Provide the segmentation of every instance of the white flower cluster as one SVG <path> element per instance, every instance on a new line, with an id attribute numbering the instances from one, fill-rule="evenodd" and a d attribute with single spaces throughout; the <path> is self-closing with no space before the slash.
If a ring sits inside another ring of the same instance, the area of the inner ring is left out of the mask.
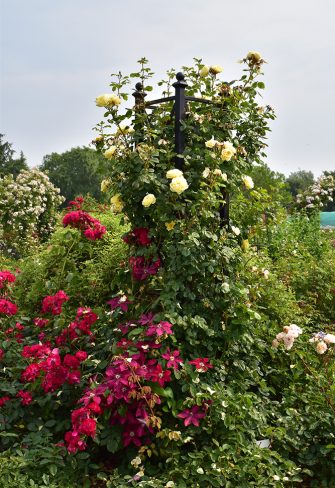
<path id="1" fill-rule="evenodd" d="M 296 196 L 296 201 L 299 206 L 303 208 L 317 208 L 315 209 L 321 208 L 327 205 L 327 203 L 334 201 L 335 197 L 335 177 L 331 175 L 322 175 L 316 182 L 303 193 Z"/>
<path id="2" fill-rule="evenodd" d="M 285 326 L 283 327 L 283 331 L 279 333 L 273 341 L 272 344 L 273 347 L 277 348 L 281 342 L 283 343 L 286 350 L 290 350 L 292 347 L 296 338 L 302 333 L 302 329 L 298 326 L 295 324 L 290 324 L 289 326 Z"/>
<path id="3" fill-rule="evenodd" d="M 55 213 L 58 206 L 64 201 L 63 197 L 59 195 L 60 190 L 51 183 L 48 176 L 36 169 L 21 171 L 15 181 L 10 174 L 0 180 L 0 206 L 1 210 L 0 221 L 0 232 L 4 241 L 9 240 L 16 240 L 18 244 L 20 240 L 34 240 L 46 237 L 53 230 L 55 223 Z"/>
<path id="4" fill-rule="evenodd" d="M 335 344 L 335 335 L 331 334 L 327 334 L 323 332 L 318 332 L 313 335 L 313 337 L 308 342 L 315 343 L 315 348 L 317 353 L 320 354 L 324 354 L 327 350 L 329 345 L 331 344 Z"/>

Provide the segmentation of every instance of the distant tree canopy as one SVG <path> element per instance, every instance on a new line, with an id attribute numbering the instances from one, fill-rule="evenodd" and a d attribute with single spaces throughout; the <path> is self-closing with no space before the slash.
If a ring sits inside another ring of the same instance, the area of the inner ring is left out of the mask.
<path id="1" fill-rule="evenodd" d="M 95 198 L 101 198 L 100 186 L 101 178 L 98 169 L 102 166 L 104 158 L 94 150 L 86 147 L 76 147 L 61 154 L 53 153 L 44 157 L 40 170 L 45 171 L 48 175 L 51 182 L 61 190 L 61 194 L 66 198 L 66 202 L 73 200 L 75 196 L 82 194 L 83 195 L 89 193 Z"/>
<path id="2" fill-rule="evenodd" d="M 274 197 L 284 205 L 287 205 L 292 199 L 288 185 L 287 186 L 285 175 L 279 172 L 273 171 L 269 167 L 266 163 L 261 163 L 263 164 L 257 166 L 255 165 L 252 169 L 251 175 L 254 182 L 256 188 L 264 188 L 268 193 Z"/>
<path id="3" fill-rule="evenodd" d="M 286 180 L 289 189 L 293 196 L 296 197 L 296 195 L 303 192 L 314 183 L 314 176 L 312 172 L 303 170 L 299 170 L 291 173 Z"/>
<path id="4" fill-rule="evenodd" d="M 19 158 L 15 159 L 14 156 L 15 152 L 12 148 L 12 144 L 4 140 L 4 135 L 0 133 L 0 177 L 11 174 L 15 177 L 19 174 L 21 170 L 27 170 L 28 168 L 23 152 L 21 151 Z"/>

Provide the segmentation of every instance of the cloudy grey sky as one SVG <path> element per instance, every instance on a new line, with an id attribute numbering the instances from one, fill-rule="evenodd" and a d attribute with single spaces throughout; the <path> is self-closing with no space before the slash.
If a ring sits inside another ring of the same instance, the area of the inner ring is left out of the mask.
<path id="1" fill-rule="evenodd" d="M 221 64 L 224 68 L 223 79 L 235 79 L 243 68 L 236 62 L 250 50 L 260 51 L 266 60 L 264 80 L 266 84 L 264 102 L 274 107 L 277 113 L 269 140 L 268 163 L 274 169 L 288 174 L 299 168 L 311 170 L 317 175 L 324 170 L 335 169 L 334 151 L 335 85 L 335 38 L 334 31 L 335 5 L 333 0 L 94 0 L 1 0 L 1 111 L 0 130 L 18 151 L 23 150 L 30 165 L 40 164 L 44 155 L 54 151 L 58 152 L 89 143 L 93 136 L 91 129 L 100 120 L 102 113 L 94 104 L 95 95 L 108 91 L 110 73 L 120 70 L 126 73 L 136 69 L 136 60 L 143 56 L 148 58 L 154 71 L 161 77 L 166 69 L 192 63 L 192 57 L 202 57 L 206 64 Z"/>

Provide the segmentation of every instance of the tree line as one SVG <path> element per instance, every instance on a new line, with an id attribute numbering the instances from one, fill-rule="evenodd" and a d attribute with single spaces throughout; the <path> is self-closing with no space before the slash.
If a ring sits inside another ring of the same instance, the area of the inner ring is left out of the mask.
<path id="1" fill-rule="evenodd" d="M 62 194 L 66 199 L 64 205 L 78 195 L 90 194 L 99 201 L 102 197 L 100 186 L 106 172 L 106 161 L 96 150 L 88 147 L 75 147 L 60 154 L 55 152 L 44 156 L 42 163 L 37 169 L 47 173 L 52 183 L 60 189 Z M 289 203 L 296 195 L 303 192 L 316 181 L 312 172 L 300 169 L 292 173 L 287 177 L 280 172 L 272 171 L 265 163 L 258 167 L 254 168 L 252 176 L 256 186 L 264 188 L 271 192 L 275 189 L 280 192 L 281 198 L 284 205 Z M 15 178 L 21 170 L 29 169 L 23 151 L 17 159 L 11 143 L 5 140 L 5 136 L 0 133 L 0 178 L 11 173 Z M 325 211 L 335 211 L 335 203 L 330 201 Z"/>

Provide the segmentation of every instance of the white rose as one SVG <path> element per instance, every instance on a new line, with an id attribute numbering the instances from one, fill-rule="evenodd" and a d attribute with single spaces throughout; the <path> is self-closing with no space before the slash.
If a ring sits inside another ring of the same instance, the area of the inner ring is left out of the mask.
<path id="1" fill-rule="evenodd" d="M 222 178 L 223 174 L 221 170 L 217 168 L 217 170 L 216 168 L 213 172 L 213 174 L 217 176 L 221 176 Z"/>
<path id="2" fill-rule="evenodd" d="M 202 174 L 203 177 L 206 178 L 210 175 L 210 169 L 207 167 L 206 167 Z"/>
<path id="3" fill-rule="evenodd" d="M 335 335 L 331 334 L 326 334 L 324 337 L 324 342 L 328 344 L 330 344 L 335 343 Z"/>
<path id="4" fill-rule="evenodd" d="M 241 232 L 239 228 L 234 226 L 231 226 L 231 229 L 234 234 L 238 236 L 239 234 L 240 236 L 240 232 Z"/>
<path id="5" fill-rule="evenodd" d="M 180 194 L 185 191 L 188 187 L 189 186 L 186 180 L 183 176 L 178 176 L 173 178 L 170 184 L 170 190 L 175 193 Z"/>
<path id="6" fill-rule="evenodd" d="M 254 183 L 251 177 L 249 176 L 244 176 L 243 175 L 242 180 L 244 184 L 247 189 L 250 189 L 254 188 Z"/>
<path id="7" fill-rule="evenodd" d="M 142 203 L 142 204 L 144 207 L 148 207 L 156 203 L 156 197 L 152 194 L 148 194 L 143 198 Z"/>
<path id="8" fill-rule="evenodd" d="M 166 176 L 167 179 L 172 179 L 174 178 L 183 176 L 183 172 L 181 170 L 177 169 L 172 169 L 167 171 Z"/>

